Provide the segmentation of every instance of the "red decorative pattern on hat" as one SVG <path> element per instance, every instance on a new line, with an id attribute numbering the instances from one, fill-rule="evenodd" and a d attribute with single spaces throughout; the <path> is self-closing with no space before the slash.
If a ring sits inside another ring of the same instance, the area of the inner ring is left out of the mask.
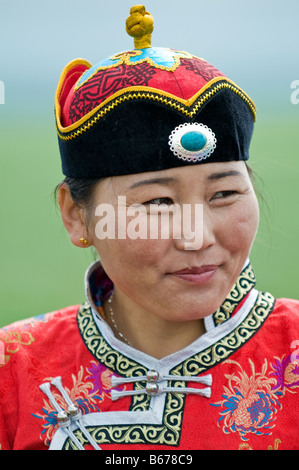
<path id="1" fill-rule="evenodd" d="M 189 58 L 181 58 L 179 66 L 173 71 L 167 71 L 144 62 L 130 65 L 122 64 L 116 67 L 111 67 L 104 70 L 100 69 L 78 88 L 74 84 L 64 104 L 62 111 L 62 122 L 65 127 L 73 124 L 78 121 L 107 100 L 113 98 L 114 94 L 120 91 L 135 87 L 148 87 L 152 90 L 155 89 L 172 95 L 177 98 L 188 100 L 190 99 L 212 80 L 217 77 L 224 77 L 226 76 L 213 66 L 204 60 L 192 56 Z"/>
<path id="2" fill-rule="evenodd" d="M 147 62 L 133 66 L 127 66 L 123 64 L 115 68 L 111 68 L 104 71 L 100 71 L 90 79 L 76 91 L 73 91 L 73 98 L 69 110 L 69 115 L 64 117 L 69 121 L 67 125 L 74 123 L 94 109 L 108 98 L 112 96 L 118 91 L 125 88 L 135 86 L 148 86 L 149 81 L 156 72 Z"/>

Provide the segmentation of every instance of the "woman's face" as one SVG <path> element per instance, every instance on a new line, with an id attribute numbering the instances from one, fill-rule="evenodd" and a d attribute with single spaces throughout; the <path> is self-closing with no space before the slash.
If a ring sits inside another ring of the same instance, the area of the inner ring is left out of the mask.
<path id="1" fill-rule="evenodd" d="M 108 178 L 100 182 L 95 191 L 96 214 L 93 218 L 89 238 L 99 254 L 103 267 L 115 285 L 115 292 L 127 305 L 136 306 L 165 320 L 184 321 L 199 319 L 213 313 L 223 302 L 238 277 L 249 254 L 258 226 L 259 212 L 257 200 L 244 162 L 208 163 L 140 174 Z M 103 204 L 111 205 L 115 212 L 115 237 L 99 238 L 105 217 Z M 119 225 L 122 221 L 121 237 L 117 237 Z M 132 211 L 132 205 L 138 212 Z M 134 240 L 134 229 L 137 234 Z M 163 239 L 160 230 L 162 226 Z"/>

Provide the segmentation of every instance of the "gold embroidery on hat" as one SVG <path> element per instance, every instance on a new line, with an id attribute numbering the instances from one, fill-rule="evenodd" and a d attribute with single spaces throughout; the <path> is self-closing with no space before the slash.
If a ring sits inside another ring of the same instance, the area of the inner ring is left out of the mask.
<path id="1" fill-rule="evenodd" d="M 58 134 L 61 139 L 66 141 L 71 140 L 81 135 L 96 124 L 104 116 L 123 102 L 138 99 L 143 99 L 156 101 L 164 104 L 177 110 L 191 119 L 198 111 L 202 106 L 207 101 L 219 91 L 225 88 L 229 89 L 242 98 L 249 107 L 256 120 L 256 109 L 254 104 L 247 94 L 242 90 L 231 80 L 221 77 L 217 77 L 213 79 L 189 100 L 185 100 L 177 97 L 169 93 L 148 87 L 131 87 L 120 91 L 107 99 L 92 111 L 75 123 L 67 127 L 62 126 L 59 119 L 56 120 Z"/>

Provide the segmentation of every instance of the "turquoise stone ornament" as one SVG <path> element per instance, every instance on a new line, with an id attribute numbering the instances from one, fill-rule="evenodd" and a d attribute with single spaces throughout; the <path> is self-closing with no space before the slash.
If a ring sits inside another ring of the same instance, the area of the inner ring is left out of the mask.
<path id="1" fill-rule="evenodd" d="M 208 158 L 213 152 L 216 147 L 216 140 L 215 135 L 212 130 L 202 123 L 186 123 L 178 126 L 172 131 L 169 137 L 169 143 L 170 149 L 175 156 L 185 161 L 197 163 Z"/>
<path id="2" fill-rule="evenodd" d="M 192 131 L 188 132 L 182 136 L 181 140 L 181 144 L 183 148 L 189 151 L 193 152 L 201 150 L 204 148 L 207 142 L 207 139 L 202 132 Z"/>

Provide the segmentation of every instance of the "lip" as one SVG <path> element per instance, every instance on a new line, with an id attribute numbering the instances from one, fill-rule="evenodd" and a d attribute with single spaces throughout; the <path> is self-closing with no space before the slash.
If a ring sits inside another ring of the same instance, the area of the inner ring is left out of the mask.
<path id="1" fill-rule="evenodd" d="M 220 265 L 204 265 L 196 268 L 196 266 L 184 268 L 180 270 L 170 273 L 171 275 L 175 277 L 194 284 L 201 285 L 207 283 L 216 273 Z"/>

